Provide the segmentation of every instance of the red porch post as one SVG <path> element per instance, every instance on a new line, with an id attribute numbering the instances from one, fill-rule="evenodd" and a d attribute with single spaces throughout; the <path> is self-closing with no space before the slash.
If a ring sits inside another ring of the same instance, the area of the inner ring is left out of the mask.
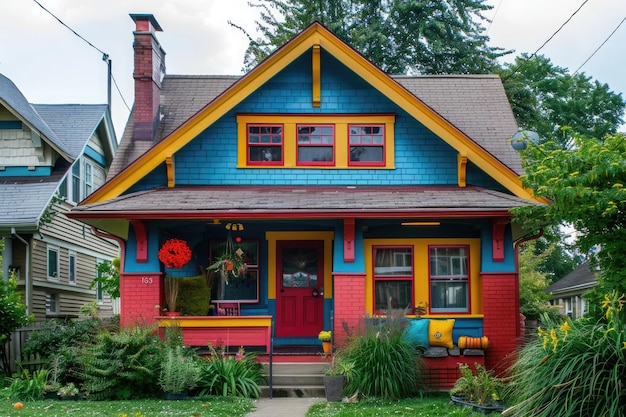
<path id="1" fill-rule="evenodd" d="M 120 327 L 131 326 L 137 324 L 151 325 L 156 323 L 156 316 L 161 315 L 163 284 L 162 273 L 122 273 L 120 276 Z"/>
<path id="2" fill-rule="evenodd" d="M 366 312 L 365 299 L 365 274 L 335 273 L 333 277 L 334 279 L 333 293 L 334 305 L 334 327 L 333 331 L 335 347 L 340 348 L 345 346 L 348 335 L 344 327 L 344 324 L 352 331 L 357 329 Z"/>
<path id="3" fill-rule="evenodd" d="M 512 362 L 514 352 L 518 346 L 519 328 L 520 324 L 519 317 L 519 286 L 517 273 L 482 273 L 483 287 L 483 309 L 484 317 L 483 321 L 484 333 L 489 339 L 489 347 L 486 353 L 485 362 L 487 369 L 493 369 L 498 373 L 505 370 Z"/>

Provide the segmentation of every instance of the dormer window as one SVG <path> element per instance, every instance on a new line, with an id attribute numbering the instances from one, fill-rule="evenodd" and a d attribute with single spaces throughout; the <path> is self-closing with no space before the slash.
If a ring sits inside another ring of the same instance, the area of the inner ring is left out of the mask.
<path id="1" fill-rule="evenodd" d="M 238 132 L 238 168 L 274 168 L 331 169 L 335 168 L 370 169 L 394 169 L 394 135 L 395 115 L 391 114 L 266 114 L 241 114 L 237 116 Z"/>
<path id="2" fill-rule="evenodd" d="M 248 125 L 247 143 L 248 153 L 248 161 L 250 165 L 282 165 L 283 159 L 283 125 Z"/>

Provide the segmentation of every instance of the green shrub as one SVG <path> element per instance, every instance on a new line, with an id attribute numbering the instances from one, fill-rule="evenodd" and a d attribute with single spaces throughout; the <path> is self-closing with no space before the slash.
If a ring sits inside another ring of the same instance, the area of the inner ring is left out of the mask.
<path id="1" fill-rule="evenodd" d="M 252 398 L 258 398 L 260 395 L 260 390 L 259 383 L 264 382 L 263 369 L 263 365 L 255 360 L 256 355 L 252 353 L 244 353 L 242 349 L 235 356 L 227 355 L 221 350 L 216 350 L 213 346 L 209 345 L 212 354 L 202 362 L 200 380 L 197 385 L 201 390 L 199 395 L 238 396 Z"/>
<path id="2" fill-rule="evenodd" d="M 344 360 L 354 363 L 354 377 L 347 381 L 345 392 L 353 393 L 358 391 L 361 395 L 386 399 L 394 399 L 407 398 L 415 395 L 421 383 L 423 363 L 414 345 L 408 343 L 403 339 L 404 319 L 404 314 L 403 310 L 390 311 L 385 319 L 378 318 L 366 319 L 361 334 L 354 335 L 350 340 L 344 352 L 341 353 Z"/>
<path id="3" fill-rule="evenodd" d="M 545 330 L 539 327 L 537 339 L 522 348 L 518 359 L 511 369 L 512 376 L 508 396 L 515 405 L 505 411 L 504 415 L 513 415 L 517 417 L 580 416 L 624 416 L 626 412 L 623 405 L 626 401 L 626 322 L 623 309 L 625 297 L 613 293 L 605 296 L 602 306 L 605 312 L 604 318 L 600 321 L 584 318 L 559 324 L 544 318 L 549 327 Z"/>
<path id="4" fill-rule="evenodd" d="M 118 334 L 100 333 L 95 344 L 86 348 L 82 358 L 84 367 L 83 378 L 83 388 L 91 399 L 125 399 L 157 396 L 160 392 L 158 381 L 162 358 L 162 350 L 163 344 L 155 332 L 155 326 L 145 327 L 137 326 L 133 328 L 121 330 Z"/>
<path id="5" fill-rule="evenodd" d="M 35 371 L 31 374 L 27 369 L 23 369 L 21 374 L 16 375 L 8 380 L 10 381 L 9 391 L 11 398 L 15 400 L 30 401 L 39 400 L 43 398 L 44 390 L 48 376 L 48 371 L 44 369 Z"/>
<path id="6" fill-rule="evenodd" d="M 204 275 L 194 277 L 184 278 L 178 278 L 179 286 L 179 291 L 177 299 L 177 305 L 179 310 L 183 315 L 200 316 L 204 316 L 208 314 L 210 306 L 210 289 L 207 283 L 207 277 Z"/>
<path id="7" fill-rule="evenodd" d="M 184 347 L 180 346 L 168 347 L 165 352 L 159 378 L 159 385 L 165 393 L 180 394 L 188 390 L 195 388 L 200 377 L 200 368 L 197 360 L 186 352 Z"/>
<path id="8" fill-rule="evenodd" d="M 42 324 L 41 329 L 32 332 L 29 336 L 23 347 L 23 353 L 29 355 L 39 355 L 42 359 L 46 360 L 58 354 L 59 349 L 68 346 L 78 346 L 85 343 L 91 343 L 101 328 L 101 321 L 97 319 L 91 318 L 90 319 L 65 321 L 53 320 L 48 321 Z"/>

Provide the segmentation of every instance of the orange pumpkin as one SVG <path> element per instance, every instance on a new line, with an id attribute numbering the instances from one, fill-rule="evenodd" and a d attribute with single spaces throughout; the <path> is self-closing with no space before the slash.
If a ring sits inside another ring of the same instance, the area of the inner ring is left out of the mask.
<path id="1" fill-rule="evenodd" d="M 16 402 L 13 406 L 14 409 L 22 409 L 24 407 L 23 403 L 19 402 Z"/>
<path id="2" fill-rule="evenodd" d="M 460 349 L 481 349 L 485 350 L 488 346 L 488 339 L 486 336 L 480 337 L 460 336 L 458 341 L 458 345 Z"/>

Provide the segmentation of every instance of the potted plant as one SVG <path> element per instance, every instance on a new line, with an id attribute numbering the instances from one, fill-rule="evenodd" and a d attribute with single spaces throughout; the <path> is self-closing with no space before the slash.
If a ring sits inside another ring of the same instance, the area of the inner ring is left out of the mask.
<path id="1" fill-rule="evenodd" d="M 177 280 L 176 276 L 185 276 L 187 273 L 181 269 L 190 262 L 192 253 L 186 241 L 179 239 L 173 238 L 168 240 L 163 244 L 158 253 L 159 260 L 164 264 L 166 271 L 164 286 L 165 288 L 165 301 L 167 305 L 167 314 L 172 315 L 176 313 L 177 309 L 176 303 L 178 295 L 179 282 Z"/>
<path id="2" fill-rule="evenodd" d="M 328 402 L 341 402 L 343 391 L 346 381 L 352 378 L 354 374 L 354 363 L 342 358 L 338 352 L 333 355 L 331 355 L 330 364 L 324 376 L 324 383 L 326 398 Z"/>
<path id="3" fill-rule="evenodd" d="M 332 332 L 329 330 L 323 330 L 318 334 L 318 338 L 322 343 L 324 354 L 329 354 L 331 350 L 331 346 Z"/>
<path id="4" fill-rule="evenodd" d="M 461 363 L 459 367 L 461 375 L 450 392 L 452 402 L 458 405 L 472 407 L 474 411 L 481 412 L 486 414 L 495 411 L 500 411 L 504 410 L 504 406 L 500 402 L 500 394 L 503 388 L 503 384 L 501 380 L 485 369 L 485 367 L 477 363 L 475 364 L 476 372 L 475 374 L 468 364 Z"/>
<path id="5" fill-rule="evenodd" d="M 187 391 L 196 387 L 200 377 L 200 368 L 194 360 L 186 355 L 182 346 L 171 346 L 166 349 L 158 381 L 159 385 L 165 394 L 165 399 L 183 399 L 187 397 Z"/>

